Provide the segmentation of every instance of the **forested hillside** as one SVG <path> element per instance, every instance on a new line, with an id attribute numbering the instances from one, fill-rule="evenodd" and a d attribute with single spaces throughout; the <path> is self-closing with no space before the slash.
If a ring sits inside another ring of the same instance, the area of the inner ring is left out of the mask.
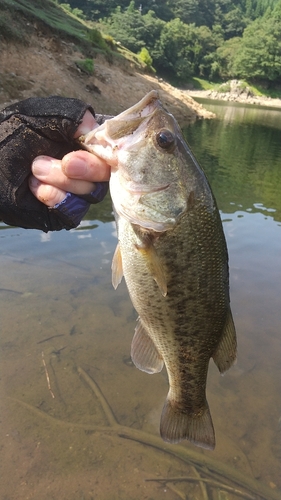
<path id="1" fill-rule="evenodd" d="M 134 52 L 142 52 L 142 56 L 148 66 L 152 66 L 162 75 L 175 78 L 180 82 L 187 82 L 190 78 L 195 76 L 215 81 L 220 79 L 240 78 L 272 88 L 281 86 L 281 0 L 138 0 L 134 1 L 124 0 L 68 0 L 64 7 L 83 17 L 99 22 L 101 29 L 106 33 Z"/>
<path id="2" fill-rule="evenodd" d="M 162 101 L 181 125 L 185 126 L 199 117 L 210 118 L 215 115 L 205 109 L 185 92 L 150 74 L 138 56 L 113 41 L 111 37 L 103 37 L 92 22 L 87 22 L 68 12 L 69 8 L 62 7 L 54 0 L 1 0 L 0 19 L 0 109 L 18 100 L 36 96 L 41 97 L 56 95 L 81 99 L 93 106 L 97 112 L 115 115 L 131 106 L 153 89 L 158 91 Z"/>

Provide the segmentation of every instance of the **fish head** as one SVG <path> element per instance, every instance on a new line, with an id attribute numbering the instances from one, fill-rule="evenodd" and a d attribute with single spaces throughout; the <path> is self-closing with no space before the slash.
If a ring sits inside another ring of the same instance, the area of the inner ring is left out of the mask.
<path id="1" fill-rule="evenodd" d="M 147 230 L 158 232 L 162 232 L 174 227 L 180 217 L 187 209 L 198 187 L 198 179 L 202 172 L 182 136 L 181 131 L 174 117 L 164 109 L 156 91 L 152 91 L 139 102 L 119 115 L 106 121 L 100 126 L 82 138 L 82 143 L 85 148 L 107 161 L 111 166 L 110 190 L 115 210 L 119 216 Z"/>

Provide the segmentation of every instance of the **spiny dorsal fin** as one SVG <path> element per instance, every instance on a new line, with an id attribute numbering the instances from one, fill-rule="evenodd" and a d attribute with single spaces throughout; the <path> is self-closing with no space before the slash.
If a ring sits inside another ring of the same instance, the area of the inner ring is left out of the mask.
<path id="1" fill-rule="evenodd" d="M 160 372 L 162 369 L 164 364 L 163 360 L 158 351 L 154 343 L 147 333 L 139 318 L 137 324 L 131 346 L 131 356 L 132 360 L 137 368 L 150 374 Z"/>
<path id="2" fill-rule="evenodd" d="M 222 374 L 228 370 L 234 363 L 236 359 L 237 351 L 237 344 L 235 328 L 233 320 L 231 311 L 229 309 L 222 337 L 219 343 L 215 352 L 212 357 L 219 370 Z"/>
<path id="3" fill-rule="evenodd" d="M 112 284 L 115 290 L 117 288 L 121 281 L 123 276 L 122 255 L 121 256 L 120 244 L 118 243 L 116 247 L 112 262 Z"/>

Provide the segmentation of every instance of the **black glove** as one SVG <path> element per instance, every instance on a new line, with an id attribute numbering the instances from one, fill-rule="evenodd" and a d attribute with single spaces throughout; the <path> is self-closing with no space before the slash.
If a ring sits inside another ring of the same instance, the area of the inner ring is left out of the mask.
<path id="1" fill-rule="evenodd" d="M 80 100 L 55 96 L 46 98 L 30 98 L 12 105 L 6 108 L 0 112 L 0 217 L 6 224 L 28 228 L 40 229 L 46 232 L 63 229 L 70 229 L 77 226 L 89 207 L 89 203 L 96 203 L 102 200 L 108 190 L 108 182 L 97 183 L 97 189 L 90 195 L 80 197 L 68 193 L 66 199 L 54 208 L 49 208 L 38 200 L 29 190 L 28 179 L 31 173 L 31 164 L 36 156 L 45 155 L 60 159 L 66 154 L 79 148 L 73 137 L 88 108 L 95 116 L 94 109 Z M 99 124 L 104 121 L 104 117 L 100 115 L 96 118 Z"/>

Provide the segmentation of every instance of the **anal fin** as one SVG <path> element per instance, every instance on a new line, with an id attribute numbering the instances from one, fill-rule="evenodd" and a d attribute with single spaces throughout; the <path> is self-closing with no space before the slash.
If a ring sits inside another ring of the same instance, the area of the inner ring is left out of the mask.
<path id="1" fill-rule="evenodd" d="M 161 371 L 163 367 L 164 363 L 162 358 L 159 353 L 154 343 L 147 333 L 141 322 L 139 318 L 135 331 L 131 346 L 131 356 L 132 360 L 137 368 L 141 370 L 150 374 L 157 373 Z"/>
<path id="2" fill-rule="evenodd" d="M 192 443 L 203 448 L 213 450 L 215 447 L 215 434 L 211 416 L 207 402 L 205 407 L 200 415 L 194 416 L 179 410 L 178 405 L 167 397 L 165 404 L 162 411 L 160 425 L 160 434 L 163 440 L 172 443 L 177 443 L 183 439 L 187 439 Z"/>
<path id="3" fill-rule="evenodd" d="M 222 337 L 219 343 L 215 352 L 212 357 L 219 370 L 222 374 L 230 368 L 234 363 L 236 359 L 237 351 L 237 344 L 235 328 L 233 320 L 231 311 L 229 309 Z"/>

